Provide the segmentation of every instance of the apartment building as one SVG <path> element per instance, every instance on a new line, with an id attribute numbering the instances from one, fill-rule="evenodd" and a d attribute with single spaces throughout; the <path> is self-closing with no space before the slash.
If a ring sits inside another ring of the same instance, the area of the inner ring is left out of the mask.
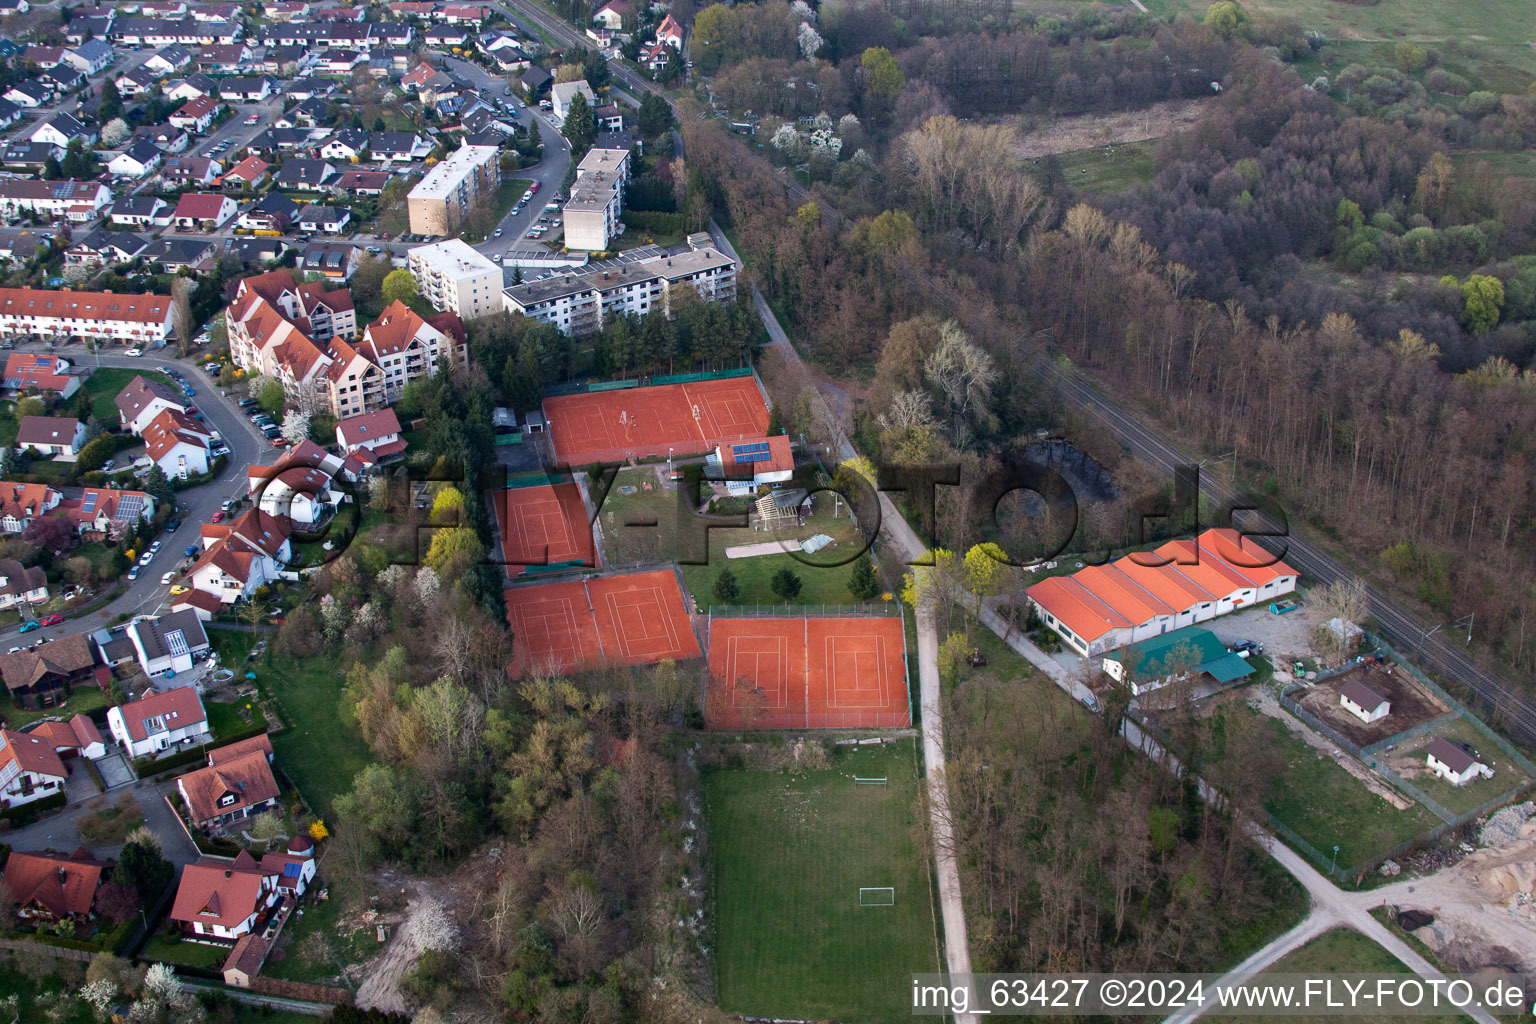
<path id="1" fill-rule="evenodd" d="M 495 146 L 464 145 L 433 167 L 408 194 L 409 231 L 416 234 L 439 236 L 449 234 L 478 202 L 489 199 L 500 184 L 499 148 Z"/>
<path id="2" fill-rule="evenodd" d="M 33 335 L 43 338 L 90 338 L 136 346 L 163 345 L 172 333 L 171 299 L 164 296 L 102 292 L 83 292 L 20 288 L 0 288 L 0 338 L 22 338 Z"/>
<path id="3" fill-rule="evenodd" d="M 736 297 L 737 268 L 734 260 L 715 249 L 706 233 L 691 235 L 687 248 L 612 267 L 600 267 L 556 275 L 504 289 L 505 310 L 551 324 L 567 335 L 581 335 L 595 332 L 613 317 L 661 309 L 670 316 L 672 298 L 686 285 L 708 301 L 730 301 Z"/>
<path id="4" fill-rule="evenodd" d="M 436 309 L 457 314 L 462 320 L 471 320 L 503 310 L 504 278 L 502 268 L 458 238 L 412 248 L 408 253 L 408 268 L 415 277 L 421 293 Z"/>
<path id="5" fill-rule="evenodd" d="M 623 189 L 630 177 L 630 154 L 628 150 L 594 148 L 587 153 L 578 165 L 577 176 L 563 210 L 564 240 L 568 248 L 577 250 L 602 251 L 622 230 L 621 220 Z"/>

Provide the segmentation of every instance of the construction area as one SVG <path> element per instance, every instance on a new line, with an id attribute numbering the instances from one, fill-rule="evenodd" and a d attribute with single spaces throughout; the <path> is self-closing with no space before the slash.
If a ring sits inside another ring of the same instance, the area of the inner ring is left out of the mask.
<path id="1" fill-rule="evenodd" d="M 1384 740 L 1448 713 L 1450 709 L 1416 681 L 1410 673 L 1399 669 L 1389 660 L 1378 659 L 1291 691 L 1288 695 L 1307 711 L 1338 732 L 1357 749 Z M 1390 710 L 1385 716 L 1371 723 L 1365 723 L 1341 704 L 1341 691 L 1351 683 L 1361 684 L 1390 703 Z"/>

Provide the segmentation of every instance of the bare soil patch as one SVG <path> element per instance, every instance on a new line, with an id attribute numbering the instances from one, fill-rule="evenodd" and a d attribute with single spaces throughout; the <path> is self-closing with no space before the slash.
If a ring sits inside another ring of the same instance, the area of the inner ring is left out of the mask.
<path id="1" fill-rule="evenodd" d="M 1185 99 L 1159 102 L 1145 109 L 1102 115 L 1084 115 L 1037 121 L 1023 117 L 1004 119 L 1004 123 L 1013 122 L 1020 138 L 1015 150 L 1021 158 L 1030 159 L 1073 152 L 1100 146 L 1122 144 L 1160 138 L 1193 126 L 1206 116 L 1206 99 Z"/>
<path id="2" fill-rule="evenodd" d="M 1308 687 L 1298 700 L 1301 706 L 1338 731 L 1351 742 L 1361 747 L 1386 739 L 1448 712 L 1449 708 L 1425 689 L 1407 672 L 1390 664 L 1386 666 L 1365 665 Z M 1379 721 L 1367 725 L 1340 706 L 1340 689 L 1351 679 L 1358 680 L 1391 702 L 1390 713 Z"/>

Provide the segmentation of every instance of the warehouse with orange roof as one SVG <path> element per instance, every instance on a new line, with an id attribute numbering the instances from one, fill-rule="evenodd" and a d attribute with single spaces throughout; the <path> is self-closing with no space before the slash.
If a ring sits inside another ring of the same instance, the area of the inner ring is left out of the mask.
<path id="1" fill-rule="evenodd" d="M 1253 605 L 1266 603 L 1295 590 L 1298 575 L 1295 569 L 1230 528 L 1212 528 L 1194 539 L 1170 541 L 1150 552 L 1136 552 L 1104 565 L 1089 566 L 1071 575 L 1046 579 L 1026 591 L 1043 621 L 1074 651 L 1087 658 Z"/>

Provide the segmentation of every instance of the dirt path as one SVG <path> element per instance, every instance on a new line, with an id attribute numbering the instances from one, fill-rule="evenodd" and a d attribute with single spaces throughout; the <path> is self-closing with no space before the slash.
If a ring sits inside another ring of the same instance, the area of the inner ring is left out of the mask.
<path id="1" fill-rule="evenodd" d="M 363 979 L 354 998 L 355 1005 L 361 1008 L 400 1013 L 407 1013 L 407 1006 L 400 985 L 401 980 L 414 968 L 425 947 L 423 929 L 418 925 L 425 914 L 442 908 L 440 887 L 431 880 L 411 878 L 400 882 L 410 893 L 403 921 L 393 927 L 389 940 L 382 952 L 366 966 Z"/>
<path id="2" fill-rule="evenodd" d="M 1162 101 L 1144 109 L 1108 115 L 1085 115 L 1053 119 L 1031 127 L 1023 118 L 1013 119 L 1020 138 L 1014 150 L 1023 158 L 1034 159 L 1053 154 L 1057 155 L 1108 145 L 1117 145 L 1160 138 L 1193 126 L 1206 116 L 1206 99 L 1186 99 Z"/>

